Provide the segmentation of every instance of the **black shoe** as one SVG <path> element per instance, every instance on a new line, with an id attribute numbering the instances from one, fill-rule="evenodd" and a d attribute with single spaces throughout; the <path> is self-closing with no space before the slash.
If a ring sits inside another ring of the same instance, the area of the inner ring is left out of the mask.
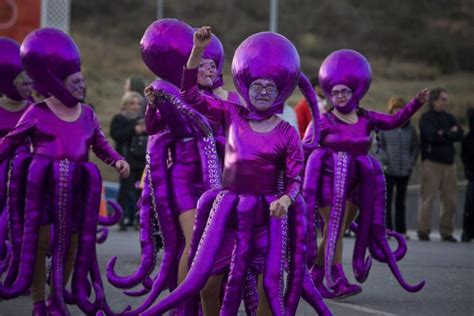
<path id="1" fill-rule="evenodd" d="M 461 241 L 464 242 L 470 242 L 471 240 L 470 236 L 469 238 L 464 232 L 461 236 Z"/>
<path id="2" fill-rule="evenodd" d="M 127 231 L 127 226 L 125 225 L 120 225 L 119 230 L 119 231 L 123 231 L 121 232 L 126 231 Z"/>
<path id="3" fill-rule="evenodd" d="M 430 241 L 430 238 L 428 234 L 422 233 L 418 233 L 418 239 L 421 241 Z"/>
<path id="4" fill-rule="evenodd" d="M 442 237 L 442 241 L 451 242 L 455 243 L 459 241 L 451 235 L 450 236 Z"/>

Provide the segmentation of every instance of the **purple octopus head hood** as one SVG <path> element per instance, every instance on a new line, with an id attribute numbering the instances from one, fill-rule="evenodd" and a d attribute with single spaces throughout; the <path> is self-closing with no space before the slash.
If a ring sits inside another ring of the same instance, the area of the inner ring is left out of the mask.
<path id="1" fill-rule="evenodd" d="M 253 35 L 244 40 L 239 46 L 235 52 L 232 64 L 232 74 L 235 87 L 246 102 L 245 107 L 249 110 L 250 114 L 249 119 L 262 120 L 279 113 L 283 112 L 284 103 L 296 87 L 300 78 L 300 59 L 297 51 L 293 44 L 282 35 L 270 32 L 262 32 Z M 249 97 L 249 88 L 251 83 L 260 78 L 273 80 L 278 90 L 278 95 L 272 107 L 265 111 L 258 111 L 251 103 Z"/>
<path id="2" fill-rule="evenodd" d="M 222 72 L 223 71 L 225 55 L 224 54 L 224 49 L 222 44 L 218 37 L 211 33 L 211 40 L 204 52 L 202 58 L 206 59 L 210 59 L 214 61 L 216 65 L 217 71 L 217 76 L 212 85 L 212 89 L 218 88 L 224 85 L 223 77 Z"/>
<path id="3" fill-rule="evenodd" d="M 26 37 L 21 46 L 20 53 L 22 63 L 26 72 L 34 82 L 42 91 L 46 91 L 55 97 L 68 107 L 72 107 L 81 101 L 74 97 L 66 88 L 63 81 L 69 76 L 81 71 L 81 63 L 79 50 L 72 38 L 62 31 L 54 28 L 42 28 L 32 32 Z"/>
<path id="4" fill-rule="evenodd" d="M 23 99 L 14 84 L 14 82 L 18 75 L 22 73 L 23 69 L 20 59 L 20 45 L 15 41 L 11 39 L 4 37 L 0 37 L 0 83 L 0 93 L 4 94 L 8 97 L 14 100 L 18 101 Z"/>
<path id="5" fill-rule="evenodd" d="M 181 83 L 182 74 L 182 70 L 186 63 L 192 49 L 193 43 L 193 29 L 185 23 L 176 19 L 162 19 L 156 21 L 149 26 L 142 37 L 140 44 L 141 53 L 143 61 L 154 74 L 160 78 L 170 82 L 179 87 Z"/>
<path id="6" fill-rule="evenodd" d="M 358 107 L 360 101 L 369 89 L 371 82 L 371 69 L 370 65 L 365 57 L 357 51 L 348 49 L 343 49 L 331 53 L 323 62 L 319 71 L 319 79 L 320 85 L 327 99 L 331 101 L 331 91 L 334 86 L 341 84 L 348 86 L 353 91 L 352 96 L 343 108 L 333 104 L 338 111 L 342 113 L 348 113 Z"/>

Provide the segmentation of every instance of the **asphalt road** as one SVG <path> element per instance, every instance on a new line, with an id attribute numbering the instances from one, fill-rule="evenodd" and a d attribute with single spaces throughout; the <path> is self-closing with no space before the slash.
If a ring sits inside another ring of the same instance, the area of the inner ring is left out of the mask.
<path id="1" fill-rule="evenodd" d="M 408 242 L 409 250 L 407 255 L 399 264 L 404 276 L 409 283 L 414 284 L 426 279 L 426 287 L 420 293 L 407 293 L 399 286 L 386 265 L 374 261 L 368 280 L 363 285 L 363 292 L 356 296 L 340 301 L 326 300 L 334 315 L 388 315 L 446 315 L 453 316 L 474 315 L 474 243 L 461 243 L 453 244 L 440 241 L 435 235 L 431 242 L 421 242 L 413 239 Z M 126 274 L 132 272 L 137 263 L 139 252 L 138 233 L 135 231 L 119 232 L 113 227 L 106 243 L 98 247 L 102 272 L 108 259 L 114 255 L 118 256 L 117 266 L 120 273 Z M 14 300 L 0 302 L 0 316 L 31 315 L 31 299 L 27 296 L 23 296 Z M 106 289 L 108 300 L 114 310 L 118 311 L 128 304 L 135 306 L 142 300 L 123 295 L 120 291 L 107 284 Z M 354 239 L 345 238 L 344 259 L 345 271 L 350 272 L 350 259 Z M 301 302 L 298 311 L 298 315 L 315 315 L 313 311 L 305 302 Z M 70 307 L 71 312 L 74 316 L 83 314 L 76 308 Z M 352 273 L 348 273 L 350 279 L 353 280 Z"/>

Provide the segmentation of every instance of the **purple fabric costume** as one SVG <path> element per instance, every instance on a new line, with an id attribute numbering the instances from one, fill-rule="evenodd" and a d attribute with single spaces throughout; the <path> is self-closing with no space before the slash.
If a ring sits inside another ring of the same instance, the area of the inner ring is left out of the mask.
<path id="1" fill-rule="evenodd" d="M 248 314 L 255 314 L 258 301 L 256 290 L 256 274 L 263 272 L 263 284 L 273 315 L 294 315 L 301 295 L 309 300 L 318 312 L 325 315 L 331 314 L 314 287 L 305 267 L 306 241 L 306 208 L 299 193 L 301 181 L 299 174 L 303 166 L 303 154 L 296 130 L 283 120 L 269 133 L 258 133 L 249 126 L 249 119 L 258 118 L 262 120 L 282 111 L 283 103 L 298 83 L 310 100 L 316 100 L 308 79 L 300 72 L 298 55 L 293 45 L 283 36 L 272 33 L 260 33 L 247 38 L 236 51 L 233 62 L 234 82 L 241 95 L 248 98 L 247 88 L 253 80 L 260 78 L 271 78 L 277 85 L 279 94 L 270 111 L 258 113 L 252 105 L 243 107 L 230 102 L 209 97 L 200 93 L 197 84 L 197 70 L 185 70 L 182 86 L 182 98 L 213 121 L 220 122 L 226 131 L 226 144 L 223 181 L 223 189 L 209 190 L 199 199 L 190 256 L 190 270 L 185 280 L 168 296 L 142 314 L 155 316 L 185 302 L 184 314 L 195 315 L 197 311 L 196 296 L 212 273 L 219 273 L 225 270 L 229 272 L 222 301 L 221 315 L 237 315 L 243 291 Z M 280 219 L 268 216 L 270 203 L 283 194 L 287 194 L 293 201 L 287 217 Z M 286 291 L 282 279 L 285 268 L 287 246 L 291 255 L 288 261 L 288 280 Z M 160 90 L 157 95 L 166 100 L 171 97 L 166 91 Z M 312 109 L 318 106 L 312 101 Z"/>
<path id="2" fill-rule="evenodd" d="M 99 158 L 110 165 L 122 159 L 107 142 L 95 115 L 89 106 L 82 104 L 80 117 L 72 122 L 66 122 L 58 118 L 44 102 L 31 106 L 14 129 L 0 143 L 0 158 L 3 160 L 8 158 L 25 137 L 29 137 L 33 148 L 33 154 L 17 155 L 16 161 L 22 164 L 24 174 L 20 177 L 12 178 L 15 190 L 26 190 L 24 205 L 19 201 L 13 201 L 10 208 L 15 226 L 10 228 L 13 239 L 19 238 L 21 251 L 18 259 L 9 264 L 6 281 L 0 285 L 0 298 L 9 299 L 19 296 L 27 291 L 31 283 L 33 275 L 39 225 L 51 222 L 54 230 L 52 247 L 51 280 L 53 290 L 48 301 L 48 310 L 63 315 L 69 315 L 66 304 L 76 304 L 86 314 L 94 314 L 101 309 L 108 314 L 114 314 L 105 300 L 103 287 L 97 260 L 95 244 L 102 183 L 98 168 L 87 160 L 90 146 Z M 27 74 L 47 91 L 71 108 L 79 102 L 71 95 L 62 82 L 69 75 L 80 72 L 80 58 L 78 49 L 70 37 L 57 29 L 45 28 L 34 31 L 27 36 L 21 47 L 21 58 Z M 72 292 L 65 291 L 64 265 L 74 224 L 77 229 L 79 240 L 72 279 Z M 88 301 L 93 287 L 95 291 L 95 302 Z M 8 276 L 14 274 L 12 281 L 8 283 Z M 15 197 L 15 192 L 10 191 L 11 199 Z M 46 218 L 48 222 L 41 222 Z"/>
<path id="3" fill-rule="evenodd" d="M 148 105 L 145 119 L 147 131 L 151 135 L 149 139 L 144 188 L 141 199 L 140 218 L 140 243 L 142 248 L 140 262 L 135 272 L 128 276 L 118 276 L 114 271 L 116 258 L 112 258 L 107 267 L 107 277 L 110 283 L 116 287 L 126 289 L 142 284 L 143 288 L 136 291 L 126 291 L 126 295 L 139 296 L 149 293 L 143 304 L 127 314 L 136 315 L 150 307 L 164 289 L 175 289 L 177 281 L 177 268 L 183 246 L 183 238 L 178 221 L 178 216 L 184 212 L 196 208 L 197 199 L 205 190 L 220 187 L 221 169 L 217 154 L 216 145 L 213 135 L 213 128 L 208 124 L 208 120 L 182 101 L 177 86 L 181 83 L 182 71 L 192 47 L 193 30 L 183 22 L 173 19 L 165 19 L 154 22 L 146 31 L 141 42 L 142 58 L 149 68 L 162 79 L 152 82 L 152 88 L 157 91 L 166 91 L 170 98 L 166 100 L 158 97 L 153 104 Z M 161 231 L 164 247 L 162 263 L 156 275 L 152 280 L 151 276 L 156 265 L 157 245 L 155 235 Z"/>
<path id="4" fill-rule="evenodd" d="M 24 112 L 28 109 L 29 103 L 22 103 L 23 99 L 14 83 L 16 79 L 23 71 L 20 58 L 20 45 L 16 42 L 8 38 L 0 37 L 0 50 L 2 53 L 0 56 L 0 93 L 17 102 L 19 106 L 24 105 L 19 111 L 10 111 L 0 106 L 0 139 L 10 132 L 15 126 Z M 16 191 L 9 186 L 11 177 L 17 177 L 23 172 L 16 166 L 19 166 L 18 162 L 13 159 L 5 159 L 0 162 L 0 260 L 0 275 L 6 270 L 13 255 L 17 261 L 19 254 L 18 239 L 10 240 L 7 228 L 9 224 L 13 224 L 13 218 L 9 215 L 7 201 L 7 191 Z M 29 149 L 27 140 L 25 138 L 22 145 L 17 150 L 18 154 L 22 151 L 27 152 Z"/>
<path id="5" fill-rule="evenodd" d="M 362 55 L 352 50 L 341 50 L 333 53 L 326 58 L 320 68 L 319 80 L 327 99 L 331 100 L 330 92 L 335 85 L 344 84 L 354 92 L 346 107 L 357 111 L 358 121 L 353 124 L 348 124 L 340 120 L 330 111 L 322 115 L 320 122 L 320 147 L 307 153 L 307 161 L 303 191 L 310 215 L 313 219 L 318 209 L 327 206 L 332 206 L 327 229 L 328 233 L 325 251 L 325 279 L 328 286 L 334 289 L 341 280 L 337 279 L 339 267 L 333 265 L 336 245 L 343 222 L 346 200 L 354 196 L 360 209 L 359 226 L 353 224 L 356 234 L 352 265 L 357 282 L 365 282 L 371 266 L 371 257 L 364 258 L 367 248 L 372 256 L 379 261 L 387 263 L 401 286 L 408 291 L 413 292 L 419 291 L 424 285 L 424 281 L 415 286 L 408 285 L 403 278 L 396 263 L 406 254 L 406 243 L 403 237 L 396 233 L 387 231 L 385 225 L 385 183 L 382 169 L 377 160 L 367 153 L 371 143 L 370 132 L 376 130 L 387 130 L 401 126 L 423 105 L 415 98 L 393 116 L 359 108 L 359 102 L 368 90 L 371 79 L 370 65 Z M 310 246 L 308 264 L 313 265 L 316 251 L 314 225 L 310 230 Z M 393 253 L 387 241 L 387 235 L 395 237 L 400 245 Z M 322 286 L 322 276 L 313 275 L 315 284 Z M 304 142 L 312 139 L 312 129 L 308 129 Z M 343 113 L 351 112 L 340 109 Z M 315 264 L 314 269 L 319 269 Z M 313 224 L 315 220 L 309 220 Z"/>

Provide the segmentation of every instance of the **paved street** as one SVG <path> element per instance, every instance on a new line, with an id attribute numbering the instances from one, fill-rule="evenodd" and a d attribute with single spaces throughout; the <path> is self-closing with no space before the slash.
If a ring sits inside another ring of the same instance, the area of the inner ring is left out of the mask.
<path id="1" fill-rule="evenodd" d="M 442 242 L 435 235 L 431 242 L 420 242 L 416 240 L 409 240 L 409 250 L 407 255 L 400 264 L 401 269 L 408 282 L 412 284 L 417 283 L 423 279 L 427 281 L 425 288 L 419 293 L 411 294 L 404 291 L 397 283 L 386 265 L 374 262 L 373 266 L 368 279 L 364 285 L 362 294 L 340 301 L 326 301 L 335 315 L 431 315 L 448 315 L 453 316 L 474 315 L 474 243 L 467 244 L 463 243 L 454 244 Z M 114 255 L 119 255 L 117 264 L 121 273 L 131 272 L 136 267 L 139 252 L 138 233 L 134 231 L 120 232 L 113 228 L 106 243 L 98 247 L 102 272 L 108 259 Z M 0 302 L 0 316 L 31 315 L 31 300 L 27 295 L 12 301 Z M 137 305 L 140 300 L 122 295 L 120 291 L 107 285 L 106 294 L 111 305 L 117 312 L 127 304 Z M 350 271 L 349 259 L 352 251 L 353 239 L 345 239 L 344 260 L 346 271 Z M 306 303 L 302 302 L 298 310 L 298 315 L 315 315 Z M 81 315 L 80 311 L 71 307 L 72 315 Z M 410 236 L 415 237 L 413 231 Z"/>

